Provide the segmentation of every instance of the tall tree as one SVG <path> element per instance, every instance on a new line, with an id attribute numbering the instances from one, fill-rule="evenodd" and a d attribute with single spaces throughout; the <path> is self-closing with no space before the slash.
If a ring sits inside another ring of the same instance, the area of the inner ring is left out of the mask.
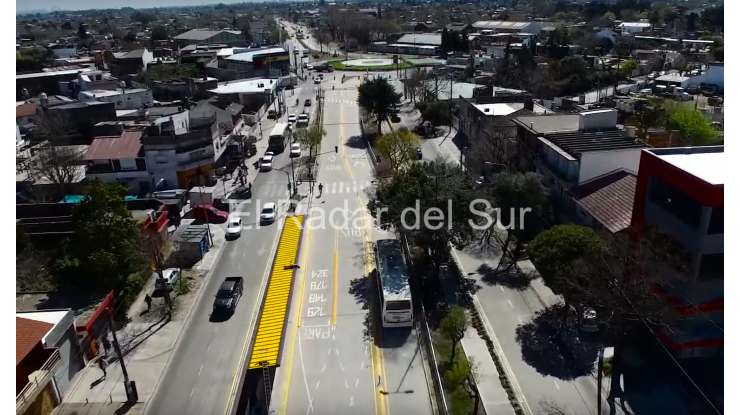
<path id="1" fill-rule="evenodd" d="M 382 123 L 388 121 L 391 116 L 397 114 L 402 101 L 402 93 L 396 92 L 394 86 L 389 83 L 387 79 L 381 77 L 373 80 L 368 80 L 362 83 L 358 88 L 358 105 L 375 116 L 378 124 L 378 132 L 382 132 Z"/>
<path id="2" fill-rule="evenodd" d="M 637 136 L 642 140 L 647 143 L 649 130 L 652 128 L 661 126 L 665 124 L 665 110 L 660 99 L 650 99 L 648 102 L 636 102 L 634 114 L 629 118 L 628 123 L 636 127 L 637 131 Z"/>
<path id="3" fill-rule="evenodd" d="M 469 324 L 469 319 L 466 311 L 464 308 L 457 306 L 451 306 L 446 312 L 440 323 L 440 332 L 451 342 L 452 348 L 448 365 L 451 368 L 455 360 L 457 347 L 459 343 L 464 337 Z"/>
<path id="4" fill-rule="evenodd" d="M 668 108 L 668 127 L 674 128 L 680 132 L 683 138 L 695 146 L 717 145 L 722 143 L 722 138 L 718 136 L 718 132 L 711 123 L 699 110 L 678 104 L 679 105 L 673 105 Z"/>
<path id="5" fill-rule="evenodd" d="M 400 130 L 392 132 L 386 134 L 377 139 L 376 144 L 379 153 L 384 157 L 388 159 L 393 170 L 397 171 L 407 165 L 415 159 L 415 150 L 421 146 L 421 139 L 415 134 L 407 130 Z"/>

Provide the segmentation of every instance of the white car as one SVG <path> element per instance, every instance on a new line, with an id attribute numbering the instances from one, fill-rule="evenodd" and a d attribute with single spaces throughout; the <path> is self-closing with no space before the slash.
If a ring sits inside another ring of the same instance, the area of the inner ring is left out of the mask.
<path id="1" fill-rule="evenodd" d="M 264 172 L 271 171 L 273 168 L 273 162 L 274 156 L 272 155 L 265 155 L 262 159 L 260 165 L 260 171 Z"/>
<path id="2" fill-rule="evenodd" d="M 308 70 L 313 70 L 313 65 L 309 64 L 306 66 L 307 71 Z"/>
<path id="3" fill-rule="evenodd" d="M 270 151 L 268 151 L 263 155 L 268 156 L 274 156 L 274 152 Z"/>
<path id="4" fill-rule="evenodd" d="M 270 202 L 266 203 L 261 212 L 260 217 L 260 222 L 264 224 L 265 223 L 271 223 L 275 221 L 277 213 L 277 208 L 275 203 Z"/>
<path id="5" fill-rule="evenodd" d="M 320 78 L 316 78 L 314 81 L 314 84 L 319 84 L 321 83 L 321 79 Z"/>
<path id="6" fill-rule="evenodd" d="M 174 285 L 180 281 L 180 270 L 177 268 L 169 268 L 161 271 L 162 276 L 161 280 L 160 277 L 159 272 L 155 272 L 152 274 L 155 279 L 155 290 L 162 290 L 167 289 L 168 291 L 173 289 Z"/>
<path id="7" fill-rule="evenodd" d="M 294 114 L 292 114 L 288 116 L 288 122 L 291 123 L 295 123 L 297 120 L 297 116 Z"/>
<path id="8" fill-rule="evenodd" d="M 240 236 L 242 228 L 242 218 L 230 218 L 227 227 L 226 231 L 226 235 L 227 239 L 230 238 L 235 238 Z"/>
<path id="9" fill-rule="evenodd" d="M 290 152 L 290 157 L 293 158 L 297 157 L 301 157 L 301 151 L 300 144 L 296 143 L 292 144 Z"/>

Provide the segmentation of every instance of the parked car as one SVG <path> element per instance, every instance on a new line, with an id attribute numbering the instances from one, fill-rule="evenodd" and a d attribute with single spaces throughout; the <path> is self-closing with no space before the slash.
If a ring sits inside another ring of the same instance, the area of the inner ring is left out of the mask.
<path id="1" fill-rule="evenodd" d="M 271 171 L 273 167 L 273 164 L 274 156 L 270 155 L 265 155 L 261 160 L 260 167 L 260 171 L 264 172 Z"/>
<path id="2" fill-rule="evenodd" d="M 699 94 L 701 91 L 701 89 L 699 85 L 689 85 L 691 86 L 687 87 L 686 92 L 690 94 L 695 95 Z"/>
<path id="3" fill-rule="evenodd" d="M 291 147 L 290 156 L 291 158 L 300 157 L 301 155 L 301 151 L 300 144 L 296 143 L 293 143 Z"/>
<path id="4" fill-rule="evenodd" d="M 275 203 L 270 202 L 265 204 L 260 214 L 260 224 L 266 224 L 271 223 L 275 221 L 277 214 L 277 207 Z"/>
<path id="5" fill-rule="evenodd" d="M 225 223 L 228 218 L 227 212 L 220 210 L 216 208 L 212 205 L 198 205 L 193 209 L 194 217 L 195 219 L 201 221 L 207 221 L 211 223 Z"/>
<path id="6" fill-rule="evenodd" d="M 312 104 L 312 103 L 311 99 L 306 99 L 304 103 L 304 106 L 311 106 Z"/>
<path id="7" fill-rule="evenodd" d="M 252 194 L 252 189 L 247 186 L 241 186 L 232 191 L 232 192 L 229 197 L 231 199 L 247 199 L 251 198 Z"/>
<path id="8" fill-rule="evenodd" d="M 226 232 L 226 239 L 235 238 L 239 237 L 241 233 L 242 227 L 242 222 L 241 218 L 233 218 L 228 221 Z"/>
<path id="9" fill-rule="evenodd" d="M 243 293 L 243 277 L 227 277 L 220 286 L 213 304 L 213 311 L 215 314 L 222 313 L 233 313 Z"/>
<path id="10" fill-rule="evenodd" d="M 276 111 L 271 109 L 271 110 L 268 111 L 268 116 L 267 114 L 268 119 L 276 119 Z"/>
<path id="11" fill-rule="evenodd" d="M 165 291 L 163 290 L 171 291 L 174 287 L 180 280 L 181 276 L 181 271 L 177 268 L 169 268 L 161 271 L 161 279 L 160 277 L 160 273 L 155 271 L 152 275 L 155 280 L 155 290 L 160 291 Z"/>
<path id="12" fill-rule="evenodd" d="M 288 117 L 288 122 L 291 123 L 295 123 L 297 120 L 297 116 L 294 114 L 290 114 Z"/>
<path id="13" fill-rule="evenodd" d="M 321 79 L 317 77 L 317 78 L 314 79 L 314 84 L 319 84 L 321 83 Z"/>

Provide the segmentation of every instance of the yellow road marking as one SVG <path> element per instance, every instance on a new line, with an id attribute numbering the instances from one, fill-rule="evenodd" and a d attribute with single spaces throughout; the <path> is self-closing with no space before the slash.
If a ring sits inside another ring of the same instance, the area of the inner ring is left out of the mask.
<path id="1" fill-rule="evenodd" d="M 232 406 L 237 384 L 242 372 L 243 366 L 248 350 L 249 343 L 249 338 L 252 333 L 253 327 L 253 322 L 251 320 L 243 342 L 243 346 L 237 366 L 237 368 L 229 393 L 224 414 L 228 415 Z M 256 299 L 252 314 L 252 316 L 256 315 L 262 303 L 260 300 L 267 285 L 268 273 L 270 269 L 270 264 L 276 254 L 276 247 L 280 238 L 281 232 L 276 232 L 275 238 L 271 250 L 271 255 L 268 260 L 268 264 L 265 268 L 263 275 L 263 282 L 260 287 L 260 291 Z"/>
<path id="2" fill-rule="evenodd" d="M 252 350 L 249 368 L 255 369 L 267 366 L 277 366 L 280 349 L 282 342 L 284 324 L 288 308 L 290 291 L 294 272 L 293 268 L 285 269 L 286 266 L 294 264 L 296 260 L 304 216 L 286 217 L 276 256 L 273 265 L 272 272 L 266 294 L 255 339 Z"/>
<path id="3" fill-rule="evenodd" d="M 387 391 L 387 385 L 385 373 L 385 365 L 382 353 L 374 341 L 371 350 L 371 362 L 373 366 L 373 384 L 377 385 L 375 379 L 375 369 L 377 366 L 377 371 L 380 381 L 383 385 L 383 388 L 378 388 L 378 392 Z M 363 249 L 365 252 L 365 270 L 367 278 L 369 279 L 372 271 L 371 261 L 372 257 L 368 258 L 369 254 L 368 252 L 369 244 L 373 241 L 370 235 L 371 227 L 371 222 L 368 221 L 368 216 L 361 198 L 358 194 L 356 200 L 364 218 L 365 230 L 365 245 Z M 340 123 L 339 147 L 342 148 L 342 159 L 349 174 L 353 182 L 357 183 L 348 161 L 344 143 L 341 142 L 344 135 L 344 122 Z M 381 415 L 385 415 L 389 413 L 389 405 L 386 397 L 384 393 L 377 393 L 374 398 L 380 401 L 380 409 Z M 377 327 L 378 338 L 378 342 L 382 342 L 382 322 L 380 322 L 381 327 Z M 343 120 L 344 106 L 341 106 L 340 113 L 340 120 Z M 376 414 L 377 412 L 377 402 L 376 404 Z"/>
<path id="4" fill-rule="evenodd" d="M 289 395 L 290 391 L 292 372 L 292 367 L 294 356 L 295 346 L 301 321 L 303 309 L 304 293 L 306 277 L 308 273 L 307 266 L 311 248 L 312 227 L 309 226 L 307 238 L 305 243 L 307 247 L 306 252 L 301 262 L 302 275 L 300 279 L 301 288 L 297 306 L 297 317 L 296 324 L 292 331 L 292 339 L 289 354 L 288 361 L 285 367 L 287 372 L 286 383 L 287 387 L 284 396 L 281 415 L 285 415 L 287 412 Z"/>

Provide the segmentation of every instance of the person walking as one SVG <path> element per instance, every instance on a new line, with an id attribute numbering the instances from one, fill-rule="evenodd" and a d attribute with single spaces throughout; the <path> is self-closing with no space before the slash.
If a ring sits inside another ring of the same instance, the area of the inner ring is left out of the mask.
<path id="1" fill-rule="evenodd" d="M 102 356 L 98 358 L 98 365 L 101 370 L 103 373 L 103 378 L 106 378 L 107 376 L 107 370 L 106 372 L 107 363 L 103 357 Z"/>
<path id="2" fill-rule="evenodd" d="M 148 293 L 145 296 L 145 300 L 147 307 L 147 311 L 150 311 L 151 308 L 152 298 Z"/>
<path id="3" fill-rule="evenodd" d="M 319 189 L 319 195 L 320 197 L 323 193 L 323 184 L 321 183 L 320 182 L 318 187 Z"/>
<path id="4" fill-rule="evenodd" d="M 106 355 L 109 354 L 111 346 L 111 345 L 107 337 L 104 336 L 102 339 L 102 343 L 104 351 Z"/>

